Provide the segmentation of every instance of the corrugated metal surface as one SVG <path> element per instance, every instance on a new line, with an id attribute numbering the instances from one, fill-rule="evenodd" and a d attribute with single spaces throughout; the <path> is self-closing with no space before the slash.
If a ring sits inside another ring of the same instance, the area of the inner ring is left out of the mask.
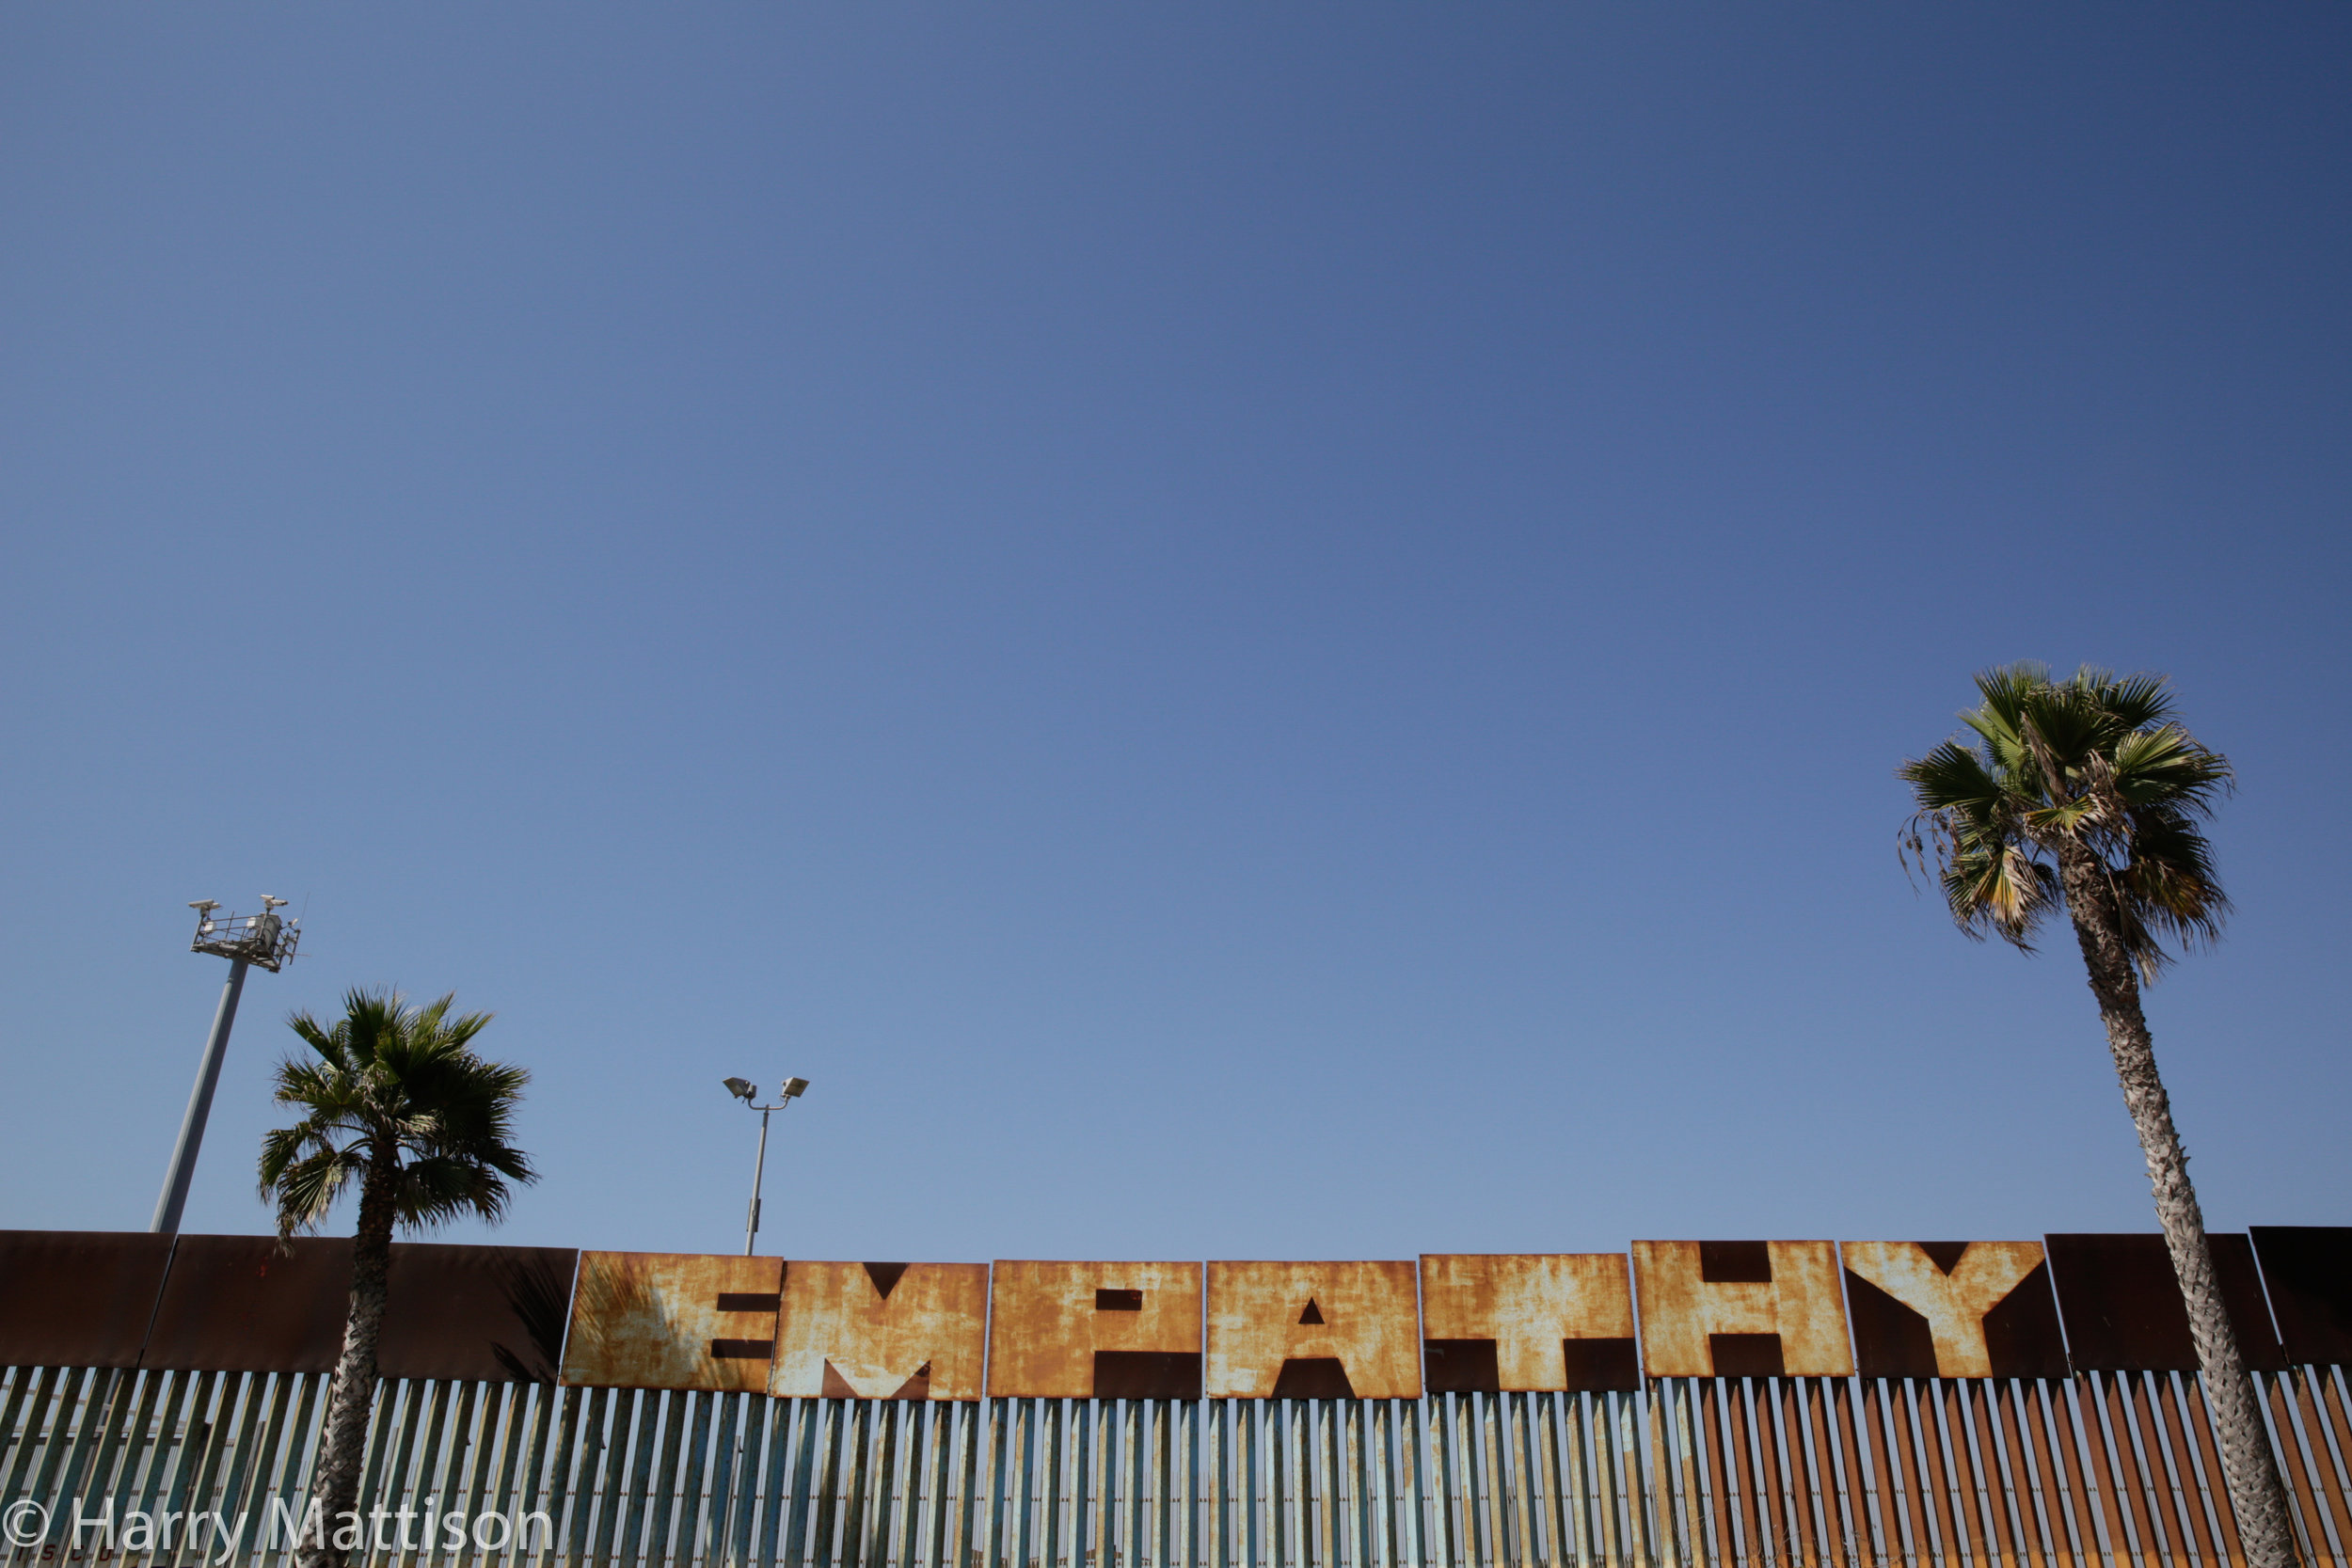
<path id="1" fill-rule="evenodd" d="M 361 1555 L 374 1568 L 441 1564 L 786 1564 L 850 1568 L 1311 1568 L 1740 1565 L 2134 1568 L 2239 1559 L 2195 1379 L 2100 1374 L 2069 1380 L 1660 1379 L 1636 1395 L 1443 1395 L 1418 1401 L 840 1401 L 493 1382 L 405 1381 L 383 1386 L 367 1471 L 366 1506 L 386 1508 L 389 1548 Z M 0 1377 L 0 1495 L 101 1510 L 249 1514 L 233 1549 L 208 1536 L 198 1552 L 124 1553 L 125 1560 L 287 1564 L 284 1534 L 267 1533 L 273 1499 L 298 1517 L 326 1388 L 323 1375 L 17 1368 Z M 2314 1563 L 2346 1563 L 2346 1388 L 2331 1370 L 2263 1377 L 2307 1554 Z M 547 1513 L 526 1550 L 448 1547 L 444 1515 Z M 61 1506 L 47 1537 L 17 1560 L 69 1560 L 69 1511 Z M 400 1550 L 398 1509 L 437 1516 L 434 1542 Z"/>

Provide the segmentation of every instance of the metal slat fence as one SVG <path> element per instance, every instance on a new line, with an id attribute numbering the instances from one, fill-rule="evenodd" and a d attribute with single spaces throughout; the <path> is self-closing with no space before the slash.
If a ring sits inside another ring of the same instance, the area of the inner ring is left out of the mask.
<path id="1" fill-rule="evenodd" d="M 2067 1381 L 1655 1380 L 1640 1394 L 1437 1395 L 1418 1401 L 854 1402 L 461 1382 L 386 1383 L 373 1425 L 362 1508 L 382 1511 L 358 1560 L 377 1568 L 475 1565 L 786 1564 L 794 1568 L 1661 1568 L 1715 1562 L 1752 1568 L 2135 1568 L 2243 1563 L 2198 1380 L 2170 1374 L 2086 1374 Z M 14 1561 L 287 1565 L 325 1412 L 326 1375 L 16 1368 L 0 1376 L 0 1500 L 14 1542 L 34 1534 L 20 1499 L 50 1513 Z M 2352 1397 L 2338 1368 L 2306 1368 L 2259 1378 L 2308 1560 L 2352 1568 Z M 170 1535 L 134 1536 L 132 1515 L 171 1518 Z"/>

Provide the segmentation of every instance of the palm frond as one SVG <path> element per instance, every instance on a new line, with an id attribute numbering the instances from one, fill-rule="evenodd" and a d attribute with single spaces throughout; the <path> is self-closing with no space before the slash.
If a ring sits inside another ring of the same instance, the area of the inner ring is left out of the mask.
<path id="1" fill-rule="evenodd" d="M 1940 879 L 1955 924 L 1975 941 L 1993 934 L 2030 953 L 2032 933 L 2055 901 L 2055 875 L 2021 846 L 1978 846 L 1961 847 L 1947 858 Z"/>
<path id="2" fill-rule="evenodd" d="M 401 1223 L 430 1227 L 469 1212 L 493 1221 L 504 1214 L 513 1184 L 536 1180 L 536 1171 L 514 1141 L 516 1106 L 531 1075 L 520 1068 L 486 1061 L 470 1044 L 491 1021 L 490 1013 L 454 1014 L 453 995 L 413 1007 L 397 992 L 353 990 L 346 995 L 343 1016 L 329 1026 L 302 1012 L 289 1018 L 290 1027 L 312 1051 L 314 1058 L 290 1057 L 278 1069 L 276 1100 L 305 1114 L 264 1138 L 259 1171 L 263 1195 L 278 1203 L 281 1232 L 315 1227 L 347 1188 L 374 1173 L 386 1182 Z"/>
<path id="3" fill-rule="evenodd" d="M 494 1223 L 502 1217 L 511 1194 L 500 1173 L 482 1162 L 446 1155 L 424 1157 L 404 1167 L 397 1200 L 402 1218 L 416 1227 L 433 1228 L 469 1215 Z"/>
<path id="4" fill-rule="evenodd" d="M 2022 730 L 2041 777 L 2035 782 L 2046 802 L 2061 802 L 2074 796 L 2093 760 L 2124 732 L 2100 705 L 2092 691 L 2071 684 L 2063 686 L 2044 685 L 2024 699 Z"/>
<path id="5" fill-rule="evenodd" d="M 2227 760 L 2200 744 L 2180 725 L 2168 723 L 2152 730 L 2135 732 L 2121 737 L 2114 749 L 2112 761 L 2115 789 L 2127 804 L 2137 807 L 2164 803 L 2207 816 L 2233 785 L 2233 775 Z"/>
<path id="6" fill-rule="evenodd" d="M 2122 902 L 2132 908 L 2146 926 L 2191 949 L 2209 947 L 2217 941 L 2232 905 L 2217 880 L 2210 843 L 2184 812 L 2152 810 L 2135 815 L 2132 857 L 2116 875 Z"/>
<path id="7" fill-rule="evenodd" d="M 286 1163 L 265 1185 L 265 1195 L 275 1198 L 280 1238 L 316 1229 L 323 1223 L 344 1190 L 365 1177 L 365 1156 L 355 1148 L 322 1147 Z"/>
<path id="8" fill-rule="evenodd" d="M 2173 709 L 2169 684 L 2164 676 L 2147 672 L 2118 679 L 2109 673 L 2085 665 L 2074 676 L 2074 683 L 2095 689 L 2099 704 L 2129 730 L 2137 731 L 2163 725 L 2170 721 Z"/>
<path id="9" fill-rule="evenodd" d="M 1935 863 L 1953 920 L 1972 939 L 1996 934 L 2029 952 L 2029 934 L 2065 898 L 2053 858 L 2087 851 L 2104 870 L 2124 942 L 2144 979 L 2153 979 L 2169 960 L 2166 940 L 2188 948 L 2216 941 L 2229 908 L 2214 874 L 2210 846 L 2197 829 L 2233 783 L 2228 761 L 2198 741 L 2174 720 L 2169 684 L 2159 674 L 2116 675 L 2089 665 L 2058 683 L 2038 663 L 2020 662 L 1976 674 L 1980 705 L 1961 717 L 1982 744 L 1977 751 L 1951 739 L 1897 770 L 1913 788 L 1915 810 L 1898 844 L 1905 864 Z"/>
<path id="10" fill-rule="evenodd" d="M 1981 720 L 2014 733 L 2020 725 L 2025 700 L 2049 684 L 2049 667 L 2038 661 L 2024 660 L 1979 673 L 1972 677 L 1982 702 L 1979 709 L 1963 712 L 1962 718 L 1973 726 Z"/>
<path id="11" fill-rule="evenodd" d="M 1926 757 L 1906 763 L 1898 769 L 1898 776 L 1914 784 L 1921 812 L 1939 812 L 1957 808 L 1975 817 L 1986 815 L 1998 806 L 2004 790 L 1981 757 L 1954 740 L 1947 740 L 1931 751 Z"/>
<path id="12" fill-rule="evenodd" d="M 333 1027 L 324 1026 L 308 1011 L 298 1011 L 289 1016 L 288 1024 L 319 1056 L 330 1068 L 344 1071 L 350 1070 L 348 1024 L 340 1022 Z"/>

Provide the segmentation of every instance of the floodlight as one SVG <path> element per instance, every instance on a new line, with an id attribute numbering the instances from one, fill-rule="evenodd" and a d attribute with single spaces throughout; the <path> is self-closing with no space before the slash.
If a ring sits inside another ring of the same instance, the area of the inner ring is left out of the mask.
<path id="1" fill-rule="evenodd" d="M 760 1193 L 764 1174 L 765 1153 L 771 1117 L 775 1110 L 787 1108 L 807 1089 L 807 1080 L 796 1077 L 787 1077 L 777 1091 L 778 1099 L 771 1103 L 759 1103 L 755 1086 L 741 1078 L 731 1077 L 723 1080 L 725 1086 L 744 1102 L 747 1108 L 757 1111 L 762 1117 L 754 1178 L 754 1190 L 747 1219 L 745 1255 L 750 1257 L 755 1250 L 761 1212 Z"/>

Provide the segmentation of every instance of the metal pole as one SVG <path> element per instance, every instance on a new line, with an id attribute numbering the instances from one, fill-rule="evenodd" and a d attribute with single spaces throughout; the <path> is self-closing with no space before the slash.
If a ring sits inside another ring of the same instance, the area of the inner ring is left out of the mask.
<path id="1" fill-rule="evenodd" d="M 172 1164 L 151 1226 L 151 1232 L 172 1235 L 178 1232 L 248 964 L 239 958 L 232 961 L 172 1158 Z"/>
<path id="2" fill-rule="evenodd" d="M 764 1172 L 764 1157 L 771 1107 L 762 1107 L 762 1122 L 755 1170 L 755 1189 L 750 1205 L 745 1253 L 746 1257 L 752 1256 L 760 1217 L 760 1194 Z"/>

